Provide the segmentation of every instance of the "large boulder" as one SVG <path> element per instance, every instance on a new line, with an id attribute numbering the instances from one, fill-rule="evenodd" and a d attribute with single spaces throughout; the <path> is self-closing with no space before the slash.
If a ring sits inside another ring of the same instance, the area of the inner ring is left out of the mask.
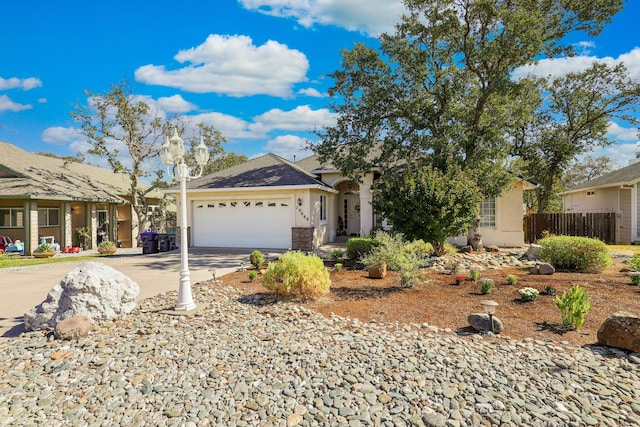
<path id="1" fill-rule="evenodd" d="M 122 273 L 107 265 L 93 261 L 81 264 L 65 276 L 62 281 L 53 287 L 43 302 L 26 313 L 24 317 L 25 326 L 26 330 L 53 329 L 62 320 L 76 316 L 84 316 L 93 321 L 109 320 L 130 313 L 135 307 L 135 300 L 140 291 L 138 284 Z"/>
<path id="2" fill-rule="evenodd" d="M 551 264 L 542 262 L 544 263 L 538 263 L 533 267 L 532 268 L 530 272 L 535 275 L 552 275 L 555 273 L 555 269 Z"/>
<path id="3" fill-rule="evenodd" d="M 491 322 L 488 314 L 484 313 L 473 313 L 468 316 L 468 321 L 471 327 L 478 331 L 483 332 L 492 330 L 491 323 L 493 323 L 493 333 L 499 333 L 504 331 L 504 326 L 501 320 L 494 315 Z"/>
<path id="4" fill-rule="evenodd" d="M 538 260 L 540 258 L 540 254 L 542 249 L 542 246 L 537 244 L 531 244 L 526 252 L 522 257 L 532 261 Z"/>
<path id="5" fill-rule="evenodd" d="M 597 338 L 599 344 L 640 353 L 640 319 L 638 316 L 624 312 L 616 312 L 605 320 L 597 331 Z"/>

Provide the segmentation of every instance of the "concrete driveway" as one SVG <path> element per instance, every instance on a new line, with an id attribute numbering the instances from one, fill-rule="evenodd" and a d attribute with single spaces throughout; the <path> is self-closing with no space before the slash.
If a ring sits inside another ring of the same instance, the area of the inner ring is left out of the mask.
<path id="1" fill-rule="evenodd" d="M 70 271 L 84 261 L 74 260 L 74 256 L 69 256 L 69 262 L 65 262 L 13 269 L 0 269 L 0 338 L 15 337 L 24 331 L 23 317 L 24 313 L 44 300 L 51 289 Z M 155 254 L 141 254 L 140 248 L 131 250 L 122 250 L 122 255 L 97 258 L 95 260 L 111 266 L 129 277 L 140 286 L 139 301 L 166 291 L 179 290 L 180 251 L 163 252 Z M 227 273 L 237 270 L 242 262 L 249 267 L 249 255 L 252 249 L 239 249 L 191 248 L 189 252 L 189 266 L 192 285 L 213 278 L 211 269 L 215 269 L 218 278 Z M 284 251 L 264 249 L 263 254 L 273 257 Z"/>

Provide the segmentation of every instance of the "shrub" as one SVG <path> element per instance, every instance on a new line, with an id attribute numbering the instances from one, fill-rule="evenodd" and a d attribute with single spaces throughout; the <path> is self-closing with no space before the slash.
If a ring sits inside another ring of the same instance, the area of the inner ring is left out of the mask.
<path id="1" fill-rule="evenodd" d="M 406 251 L 411 252 L 424 257 L 430 256 L 434 254 L 433 246 L 429 243 L 423 241 L 423 240 L 419 239 L 405 244 L 404 247 Z"/>
<path id="2" fill-rule="evenodd" d="M 484 278 L 479 281 L 482 295 L 483 294 L 487 294 L 491 293 L 492 289 L 495 285 L 493 280 L 489 278 Z"/>
<path id="3" fill-rule="evenodd" d="M 631 281 L 632 285 L 636 286 L 640 285 L 640 274 L 630 274 Z"/>
<path id="4" fill-rule="evenodd" d="M 465 281 L 465 277 L 463 276 L 456 276 L 455 280 L 455 284 L 458 285 L 463 285 Z"/>
<path id="5" fill-rule="evenodd" d="M 250 257 L 250 263 L 257 269 L 259 269 L 262 264 L 263 264 L 264 260 L 263 254 L 258 250 L 255 250 L 251 252 Z"/>
<path id="6" fill-rule="evenodd" d="M 600 273 L 606 269 L 612 262 L 608 252 L 607 246 L 602 242 L 598 240 L 584 237 L 554 236 L 543 239 L 538 242 L 542 247 L 540 257 L 541 260 L 551 263 L 555 268 L 559 270 L 592 273 Z"/>
<path id="7" fill-rule="evenodd" d="M 347 241 L 346 246 L 346 253 L 348 257 L 353 260 L 360 260 L 371 252 L 373 243 L 373 239 L 369 238 L 352 238 Z"/>
<path id="8" fill-rule="evenodd" d="M 332 251 L 331 255 L 331 259 L 334 260 L 338 260 L 342 259 L 343 255 L 344 255 L 344 251 L 340 249 L 336 249 Z"/>
<path id="9" fill-rule="evenodd" d="M 547 284 L 549 285 L 545 285 L 544 289 L 544 293 L 551 296 L 555 296 L 557 292 L 557 290 L 555 286 L 551 284 Z"/>
<path id="10" fill-rule="evenodd" d="M 254 271 L 250 271 L 248 274 L 249 280 L 252 281 L 257 277 L 257 273 L 254 269 Z"/>
<path id="11" fill-rule="evenodd" d="M 278 261 L 270 263 L 262 279 L 262 285 L 266 288 L 279 294 L 287 296 L 290 295 L 305 298 L 311 298 L 327 294 L 330 290 L 330 280 L 329 273 L 325 267 L 322 260 L 316 255 L 304 255 L 301 251 L 291 252 L 291 251 L 282 255 Z"/>
<path id="12" fill-rule="evenodd" d="M 561 312 L 563 325 L 570 326 L 578 330 L 583 324 L 586 316 L 590 309 L 590 304 L 588 300 L 588 295 L 587 291 L 576 284 L 574 284 L 571 290 L 563 293 L 562 297 L 556 297 L 555 302 Z"/>
<path id="13" fill-rule="evenodd" d="M 478 270 L 473 269 L 471 270 L 470 271 L 470 275 L 469 280 L 476 282 L 479 278 L 479 274 Z"/>
<path id="14" fill-rule="evenodd" d="M 640 271 L 640 254 L 634 254 L 634 256 L 630 259 L 627 262 L 631 269 L 635 271 Z"/>
<path id="15" fill-rule="evenodd" d="M 53 252 L 54 250 L 52 246 L 50 244 L 46 243 L 42 243 L 37 247 L 36 251 L 42 253 L 46 253 Z"/>
<path id="16" fill-rule="evenodd" d="M 523 301 L 528 302 L 533 301 L 537 299 L 539 295 L 539 291 L 537 289 L 529 287 L 527 287 L 520 289 L 519 292 L 520 297 Z"/>
<path id="17" fill-rule="evenodd" d="M 339 272 L 342 269 L 343 265 L 342 263 L 336 263 L 334 266 L 335 270 Z"/>
<path id="18" fill-rule="evenodd" d="M 509 274 L 506 279 L 508 285 L 516 285 L 518 281 L 518 280 L 517 276 L 513 274 Z"/>

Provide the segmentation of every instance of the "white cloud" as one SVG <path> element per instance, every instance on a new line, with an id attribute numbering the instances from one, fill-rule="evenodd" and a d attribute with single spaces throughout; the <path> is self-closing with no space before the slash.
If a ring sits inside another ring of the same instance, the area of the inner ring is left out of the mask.
<path id="1" fill-rule="evenodd" d="M 293 84 L 306 81 L 306 74 L 309 67 L 309 62 L 303 53 L 271 40 L 260 46 L 255 46 L 249 36 L 232 36 L 210 35 L 204 43 L 194 48 L 180 51 L 174 58 L 181 63 L 189 63 L 185 67 L 174 70 L 166 70 L 165 66 L 145 65 L 135 71 L 135 79 L 148 84 L 178 88 L 185 91 L 199 93 L 220 93 L 238 97 L 260 94 L 282 97 L 291 97 Z"/>
<path id="2" fill-rule="evenodd" d="M 619 144 L 601 148 L 589 154 L 594 157 L 601 156 L 605 156 L 611 158 L 616 168 L 627 166 L 631 160 L 636 159 L 636 152 L 640 151 L 640 147 L 635 143 L 629 143 L 625 144 Z"/>
<path id="3" fill-rule="evenodd" d="M 301 89 L 296 93 L 298 94 L 306 96 L 319 98 L 323 98 L 328 96 L 327 94 L 323 94 L 316 89 L 314 88 L 303 88 L 305 89 Z"/>
<path id="4" fill-rule="evenodd" d="M 238 0 L 245 9 L 256 11 L 271 16 L 295 19 L 301 25 L 308 28 L 316 24 L 337 26 L 352 31 L 356 31 L 373 36 L 377 36 L 384 32 L 393 32 L 395 24 L 399 22 L 405 9 L 401 0 Z"/>
<path id="5" fill-rule="evenodd" d="M 303 105 L 289 111 L 284 111 L 280 109 L 273 109 L 261 115 L 254 117 L 255 123 L 263 126 L 268 129 L 309 131 L 318 128 L 335 124 L 337 115 L 331 112 L 327 109 L 312 110 L 308 105 Z"/>
<path id="6" fill-rule="evenodd" d="M 30 90 L 43 85 L 40 79 L 31 77 L 32 78 L 21 79 L 14 77 L 8 79 L 4 79 L 0 77 L 0 90 L 5 90 L 9 89 L 20 88 L 24 90 Z"/>
<path id="7" fill-rule="evenodd" d="M 16 112 L 33 108 L 31 104 L 20 104 L 13 101 L 6 95 L 0 95 L 0 112 L 7 111 L 11 111 Z"/>
<path id="8" fill-rule="evenodd" d="M 595 56 L 589 56 L 581 55 L 577 56 L 551 59 L 542 59 L 536 64 L 526 66 L 517 68 L 513 73 L 513 78 L 518 79 L 524 77 L 528 74 L 533 74 L 539 76 L 563 76 L 572 72 L 580 72 L 588 68 L 595 62 L 601 62 L 613 66 L 623 62 L 628 70 L 630 78 L 637 81 L 640 80 L 640 47 L 636 47 L 629 52 L 622 54 L 617 58 L 607 57 L 599 58 Z"/>
<path id="9" fill-rule="evenodd" d="M 573 47 L 582 55 L 587 55 L 590 53 L 591 49 L 595 47 L 595 43 L 591 41 L 583 41 L 573 44 Z"/>
<path id="10" fill-rule="evenodd" d="M 611 138 L 620 141 L 636 141 L 638 138 L 638 128 L 633 127 L 631 128 L 627 128 L 613 122 L 610 122 L 607 131 L 607 135 Z"/>
<path id="11" fill-rule="evenodd" d="M 51 127 L 44 130 L 41 135 L 43 141 L 50 144 L 59 145 L 64 145 L 77 140 L 83 139 L 76 129 L 64 127 L 57 126 L 55 127 Z"/>
<path id="12" fill-rule="evenodd" d="M 252 123 L 233 116 L 217 112 L 210 112 L 187 117 L 194 123 L 201 123 L 215 127 L 227 139 L 253 139 L 264 138 L 266 135 L 265 129 Z"/>
<path id="13" fill-rule="evenodd" d="M 164 111 L 168 112 L 179 113 L 185 113 L 197 109 L 197 106 L 185 100 L 179 95 L 177 94 L 170 97 L 162 97 L 158 98 L 157 103 L 158 107 Z"/>
<path id="14" fill-rule="evenodd" d="M 300 160 L 313 154 L 310 150 L 306 149 L 307 141 L 300 137 L 293 135 L 283 135 L 269 141 L 265 146 L 265 150 L 280 156 L 286 159 L 293 161 L 295 155 L 295 160 Z"/>

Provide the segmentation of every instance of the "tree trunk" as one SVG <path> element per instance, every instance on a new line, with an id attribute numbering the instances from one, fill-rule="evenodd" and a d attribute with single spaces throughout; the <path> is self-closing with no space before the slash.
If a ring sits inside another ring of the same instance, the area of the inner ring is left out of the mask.
<path id="1" fill-rule="evenodd" d="M 468 238 L 468 245 L 470 245 L 474 251 L 479 251 L 483 250 L 482 236 L 479 230 L 480 218 L 478 215 L 475 220 L 470 225 L 467 238 Z"/>

